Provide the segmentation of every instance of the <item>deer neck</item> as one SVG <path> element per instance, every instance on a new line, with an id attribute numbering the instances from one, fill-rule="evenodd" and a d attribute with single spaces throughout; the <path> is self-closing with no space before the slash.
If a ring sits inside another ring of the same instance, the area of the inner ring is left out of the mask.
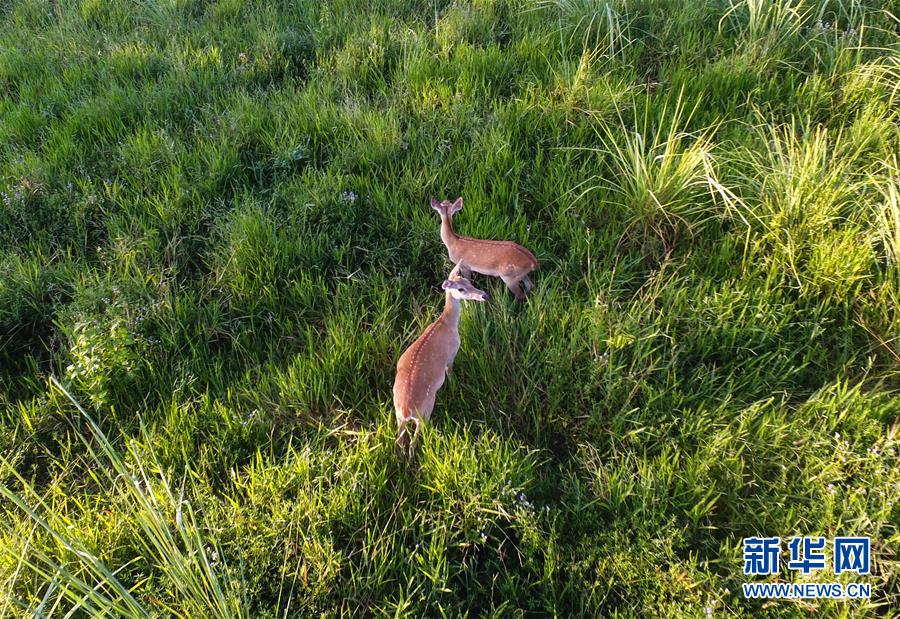
<path id="1" fill-rule="evenodd" d="M 441 219 L 441 225 L 440 236 L 443 243 L 449 248 L 455 244 L 458 237 L 453 229 L 452 222 L 450 215 L 442 212 L 440 215 Z"/>
<path id="2" fill-rule="evenodd" d="M 445 306 L 441 318 L 454 328 L 458 327 L 459 320 L 461 312 L 461 302 L 452 296 L 449 291 L 445 291 Z"/>

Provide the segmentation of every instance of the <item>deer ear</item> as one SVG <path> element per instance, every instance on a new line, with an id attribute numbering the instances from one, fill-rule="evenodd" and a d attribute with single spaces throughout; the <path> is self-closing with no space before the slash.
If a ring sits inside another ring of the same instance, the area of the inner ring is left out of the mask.
<path id="1" fill-rule="evenodd" d="M 463 205 L 463 199 L 460 195 L 453 203 L 451 207 L 451 214 L 455 213 L 462 209 Z"/>
<path id="2" fill-rule="evenodd" d="M 439 201 L 432 197 L 431 200 L 431 207 L 435 210 L 440 211 L 441 209 L 441 204 Z"/>
<path id="3" fill-rule="evenodd" d="M 449 280 L 445 280 L 442 284 L 442 289 L 446 290 L 446 289 L 450 288 L 452 284 L 451 283 Z"/>

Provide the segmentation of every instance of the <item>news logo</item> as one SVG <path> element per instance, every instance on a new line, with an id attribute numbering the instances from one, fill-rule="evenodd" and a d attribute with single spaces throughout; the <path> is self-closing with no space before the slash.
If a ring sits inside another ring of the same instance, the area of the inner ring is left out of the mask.
<path id="1" fill-rule="evenodd" d="M 759 538 L 753 537 L 744 539 L 744 575 L 768 575 L 778 573 L 781 549 L 781 537 Z"/>
<path id="2" fill-rule="evenodd" d="M 835 537 L 834 542 L 834 574 L 838 575 L 844 572 L 852 572 L 858 575 L 870 575 L 870 537 Z"/>
<path id="3" fill-rule="evenodd" d="M 817 551 L 822 551 L 825 547 L 826 541 L 824 537 L 815 538 L 809 537 L 793 537 L 788 545 L 790 552 L 790 559 L 787 565 L 788 569 L 793 570 L 799 570 L 804 574 L 809 574 L 811 571 L 824 569 L 826 564 L 826 558 L 824 553 Z"/>
<path id="4" fill-rule="evenodd" d="M 808 582 L 794 583 L 776 582 L 772 583 L 743 583 L 743 591 L 746 598 L 786 599 L 809 598 L 847 599 L 870 598 L 872 586 L 868 583 L 812 583 Z M 743 574 L 750 576 L 778 575 L 781 570 L 782 541 L 780 537 L 752 537 L 743 539 Z M 866 575 L 871 574 L 870 555 L 871 541 L 869 537 L 834 537 L 832 544 L 832 571 L 835 576 L 846 573 Z M 799 536 L 790 538 L 787 544 L 788 552 L 787 569 L 807 575 L 814 571 L 824 570 L 828 564 L 826 537 Z"/>

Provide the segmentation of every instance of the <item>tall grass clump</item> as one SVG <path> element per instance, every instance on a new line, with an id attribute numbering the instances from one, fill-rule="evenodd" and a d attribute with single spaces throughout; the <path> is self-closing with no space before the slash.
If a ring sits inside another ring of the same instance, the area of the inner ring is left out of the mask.
<path id="1" fill-rule="evenodd" d="M 850 76 L 859 80 L 862 86 L 867 86 L 872 90 L 883 89 L 886 93 L 886 101 L 895 111 L 897 102 L 900 97 L 900 51 L 893 54 L 867 62 L 859 64 L 850 70 Z"/>
<path id="2" fill-rule="evenodd" d="M 726 23 L 738 33 L 746 52 L 750 52 L 760 58 L 790 42 L 795 41 L 812 10 L 803 0 L 744 0 L 739 2 L 733 2 L 720 20 L 720 30 Z"/>
<path id="3" fill-rule="evenodd" d="M 661 239 L 668 248 L 681 232 L 692 233 L 710 220 L 734 212 L 735 196 L 718 178 L 713 159 L 715 125 L 696 131 L 688 130 L 696 105 L 689 109 L 680 95 L 672 100 L 668 98 L 658 112 L 647 105 L 642 109 L 633 107 L 634 129 L 623 132 L 612 122 L 600 122 L 595 129 L 603 147 L 593 150 L 602 156 L 609 168 L 608 174 L 592 177 L 582 189 L 580 197 L 598 189 L 606 189 L 626 214 L 626 234 L 637 232 L 641 238 L 654 237 Z M 626 124 L 620 110 L 618 123 Z"/>
<path id="4" fill-rule="evenodd" d="M 59 382 L 50 380 L 75 407 L 79 414 L 74 426 L 76 435 L 86 450 L 91 481 L 126 504 L 128 523 L 138 530 L 135 560 L 115 568 L 109 567 L 98 553 L 73 533 L 65 515 L 46 503 L 38 486 L 23 477 L 4 459 L 4 476 L 12 475 L 19 487 L 0 485 L 0 495 L 22 514 L 32 530 L 26 537 L 14 518 L 4 519 L 2 532 L 5 539 L 16 539 L 20 544 L 3 550 L 14 554 L 19 566 L 7 588 L 7 598 L 23 610 L 43 617 L 66 610 L 69 617 L 80 609 L 92 616 L 151 617 L 162 611 L 178 616 L 232 618 L 250 616 L 239 577 L 228 566 L 221 550 L 210 536 L 207 527 L 184 493 L 191 473 L 186 470 L 180 488 L 175 486 L 160 465 L 148 441 L 143 445 L 130 439 L 125 455 L 120 452 L 92 418 Z M 172 599 L 143 599 L 140 593 L 142 581 L 163 580 Z M 27 576 L 44 585 L 41 600 L 23 597 L 17 587 L 17 579 Z M 121 576 L 138 560 L 149 573 L 137 582 L 126 584 Z M 35 536 L 51 538 L 55 549 L 32 543 Z"/>
<path id="5" fill-rule="evenodd" d="M 818 230 L 849 214 L 849 210 L 858 194 L 860 179 L 856 164 L 860 150 L 839 131 L 835 133 L 820 125 L 811 126 L 794 121 L 789 124 L 778 126 L 762 122 L 756 126 L 757 140 L 766 147 L 751 151 L 749 158 L 753 174 L 750 180 L 758 197 L 755 203 L 758 208 L 748 211 L 767 231 L 789 230 L 795 233 Z"/>
<path id="6" fill-rule="evenodd" d="M 551 18 L 555 16 L 560 38 L 568 48 L 589 50 L 607 58 L 617 58 L 630 45 L 627 3 L 619 0 L 542 0 L 536 4 L 535 9 Z"/>
<path id="7" fill-rule="evenodd" d="M 900 170 L 897 166 L 896 158 L 892 163 L 886 163 L 885 166 L 889 172 L 888 178 L 881 187 L 884 197 L 883 206 L 878 214 L 878 228 L 885 253 L 891 265 L 896 268 L 900 268 L 900 186 L 897 185 L 900 178 Z"/>
<path id="8" fill-rule="evenodd" d="M 900 169 L 896 156 L 894 160 L 883 162 L 884 178 L 878 185 L 882 198 L 875 211 L 875 226 L 877 238 L 881 245 L 888 267 L 896 273 L 900 273 Z"/>
<path id="9" fill-rule="evenodd" d="M 820 124 L 802 123 L 795 120 L 785 125 L 760 124 L 756 127 L 757 143 L 766 146 L 750 151 L 748 159 L 750 174 L 744 187 L 750 194 L 743 202 L 747 218 L 759 233 L 755 238 L 754 246 L 768 266 L 770 277 L 783 278 L 798 289 L 845 298 L 852 292 L 860 292 L 858 285 L 865 281 L 872 281 L 874 261 L 872 238 L 881 234 L 873 219 L 863 214 L 875 211 L 879 184 L 870 181 L 874 164 L 866 151 L 866 141 L 841 130 L 832 131 Z"/>

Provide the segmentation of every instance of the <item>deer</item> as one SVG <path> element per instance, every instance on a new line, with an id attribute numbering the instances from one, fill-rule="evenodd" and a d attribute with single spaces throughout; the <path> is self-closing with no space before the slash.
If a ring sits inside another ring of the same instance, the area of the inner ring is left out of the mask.
<path id="1" fill-rule="evenodd" d="M 461 301 L 466 300 L 483 302 L 490 299 L 489 293 L 474 287 L 468 279 L 459 275 L 461 267 L 457 264 L 442 285 L 445 295 L 444 309 L 439 318 L 429 325 L 401 356 L 398 362 L 393 389 L 394 406 L 398 425 L 397 445 L 404 451 L 404 443 L 408 443 L 407 452 L 409 457 L 413 458 L 415 445 L 421 425 L 430 419 L 435 403 L 436 395 L 448 376 L 460 346 L 458 327 L 461 313 Z M 415 427 L 411 435 L 409 424 Z"/>
<path id="2" fill-rule="evenodd" d="M 533 283 L 527 275 L 538 266 L 537 259 L 529 250 L 511 241 L 482 240 L 457 235 L 453 228 L 452 221 L 453 215 L 463 208 L 463 198 L 459 197 L 454 201 L 441 201 L 431 198 L 431 207 L 439 213 L 441 221 L 440 237 L 448 251 L 451 262 L 460 265 L 460 274 L 469 280 L 472 271 L 485 275 L 501 278 L 517 300 L 521 301 L 533 287 Z"/>

